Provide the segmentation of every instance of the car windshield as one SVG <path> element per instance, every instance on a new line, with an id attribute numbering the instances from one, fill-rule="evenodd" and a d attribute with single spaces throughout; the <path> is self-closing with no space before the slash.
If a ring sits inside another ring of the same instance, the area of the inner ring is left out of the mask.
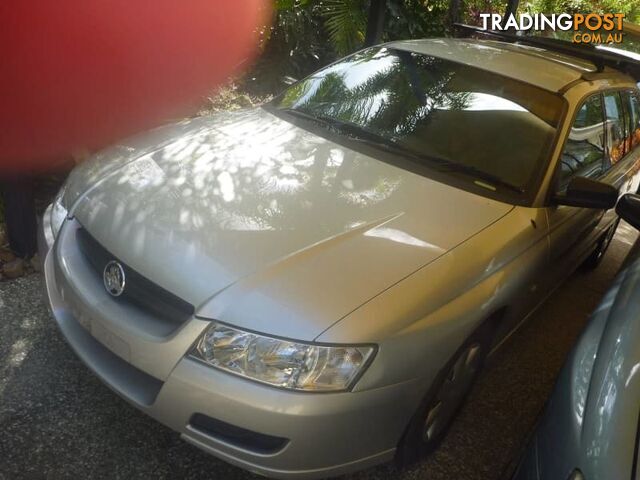
<path id="1" fill-rule="evenodd" d="M 397 153 L 406 158 L 452 175 L 461 176 L 488 190 L 504 189 L 524 193 L 541 176 L 553 145 L 556 129 L 561 118 L 563 101 L 561 97 L 537 87 L 483 70 L 428 55 L 385 47 L 375 47 L 358 52 L 312 75 L 292 86 L 273 101 L 272 107 L 319 124 L 323 128 L 339 132 L 355 140 Z"/>

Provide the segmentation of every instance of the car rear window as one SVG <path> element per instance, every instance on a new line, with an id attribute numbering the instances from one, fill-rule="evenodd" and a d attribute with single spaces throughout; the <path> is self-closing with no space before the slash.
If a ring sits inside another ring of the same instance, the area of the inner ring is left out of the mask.
<path id="1" fill-rule="evenodd" d="M 531 85 L 483 70 L 447 60 L 413 52 L 383 47 L 377 47 L 361 51 L 321 70 L 292 86 L 272 102 L 277 109 L 328 120 L 337 120 L 340 125 L 349 125 L 361 130 L 369 138 L 379 137 L 388 146 L 395 145 L 404 152 L 415 154 L 415 159 L 438 168 L 443 167 L 452 174 L 482 179 L 481 184 L 490 189 L 511 187 L 524 194 L 542 174 L 553 146 L 557 127 L 562 117 L 564 101 L 560 96 Z"/>

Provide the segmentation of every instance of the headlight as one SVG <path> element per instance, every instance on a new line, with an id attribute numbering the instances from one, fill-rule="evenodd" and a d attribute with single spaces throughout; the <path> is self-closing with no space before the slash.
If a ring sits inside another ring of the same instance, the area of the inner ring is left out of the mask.
<path id="1" fill-rule="evenodd" d="M 582 473 L 579 469 L 575 469 L 570 475 L 568 479 L 569 480 L 584 480 L 584 477 Z"/>
<path id="2" fill-rule="evenodd" d="M 67 210 L 63 204 L 63 199 L 65 191 L 65 186 L 63 186 L 58 193 L 55 198 L 52 204 L 50 216 L 50 226 L 52 234 L 54 239 L 56 238 L 61 227 L 64 221 L 68 214 Z"/>
<path id="3" fill-rule="evenodd" d="M 199 340 L 191 355 L 216 368 L 257 381 L 279 387 L 302 391 L 339 391 L 349 389 L 368 363 L 374 351 L 373 346 L 350 346 L 340 345 L 330 346 L 301 343 L 268 337 L 240 330 L 216 323 L 212 323 Z"/>

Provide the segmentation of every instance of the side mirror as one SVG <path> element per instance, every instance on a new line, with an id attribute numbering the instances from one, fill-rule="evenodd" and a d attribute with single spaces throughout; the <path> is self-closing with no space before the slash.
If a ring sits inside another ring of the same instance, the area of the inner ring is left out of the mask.
<path id="1" fill-rule="evenodd" d="M 557 194 L 553 196 L 553 200 L 556 204 L 586 208 L 601 209 L 606 210 L 615 207 L 618 199 L 618 190 L 613 186 L 594 180 L 582 177 L 574 177 L 570 181 L 564 194 Z"/>
<path id="2" fill-rule="evenodd" d="M 634 194 L 625 194 L 620 199 L 616 207 L 616 211 L 617 215 L 635 228 L 640 230 L 640 195 Z"/>

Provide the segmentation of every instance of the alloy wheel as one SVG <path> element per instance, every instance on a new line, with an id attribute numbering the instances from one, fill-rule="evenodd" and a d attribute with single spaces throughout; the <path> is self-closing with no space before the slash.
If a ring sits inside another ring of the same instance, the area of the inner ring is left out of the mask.
<path id="1" fill-rule="evenodd" d="M 472 343 L 463 350 L 456 359 L 439 389 L 426 415 L 422 435 L 423 441 L 427 443 L 437 439 L 449 423 L 472 385 L 476 374 L 480 367 L 482 355 L 480 343 Z"/>

